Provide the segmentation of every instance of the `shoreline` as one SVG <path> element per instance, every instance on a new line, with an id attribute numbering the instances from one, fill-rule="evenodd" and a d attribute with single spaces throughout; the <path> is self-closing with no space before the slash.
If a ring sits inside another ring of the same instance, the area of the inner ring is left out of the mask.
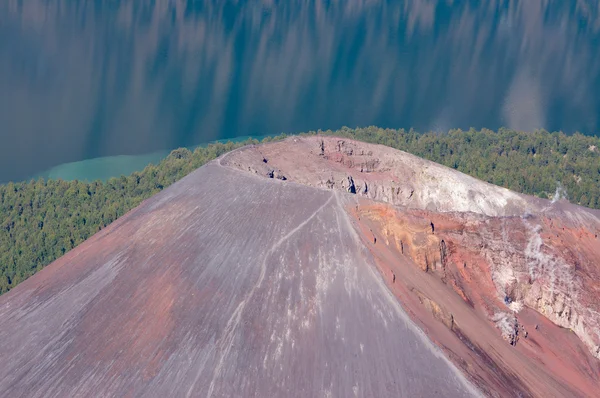
<path id="1" fill-rule="evenodd" d="M 185 148 L 192 151 L 199 147 L 205 147 L 211 144 L 231 142 L 240 142 L 249 139 L 254 139 L 261 140 L 267 137 L 273 137 L 277 135 L 261 135 L 259 136 L 244 136 L 215 140 L 188 147 L 182 146 L 170 149 L 161 150 L 149 153 L 137 155 L 117 155 L 94 158 L 60 164 L 33 175 L 21 181 L 37 180 L 41 178 L 46 179 L 61 179 L 65 181 L 72 181 L 77 180 L 85 182 L 90 182 L 99 180 L 105 182 L 111 178 L 117 178 L 123 176 L 131 175 L 132 173 L 141 171 L 150 164 L 158 164 L 164 159 L 174 150 Z M 11 181 L 7 181 L 0 184 L 5 184 Z"/>

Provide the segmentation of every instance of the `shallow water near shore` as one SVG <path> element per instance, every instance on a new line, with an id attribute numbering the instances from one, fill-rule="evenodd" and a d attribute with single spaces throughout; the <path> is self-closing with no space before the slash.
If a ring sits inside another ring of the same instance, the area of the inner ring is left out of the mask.
<path id="1" fill-rule="evenodd" d="M 73 180 L 88 181 L 93 181 L 98 180 L 105 181 L 112 177 L 117 177 L 123 175 L 128 175 L 136 171 L 142 170 L 150 164 L 157 164 L 169 154 L 168 150 L 145 155 L 122 155 L 103 157 L 68 163 L 56 166 L 32 177 L 34 179 L 40 178 L 49 179 L 61 179 L 67 181 Z"/>
<path id="2" fill-rule="evenodd" d="M 67 181 L 76 180 L 88 182 L 98 180 L 105 181 L 111 178 L 129 175 L 136 171 L 140 171 L 150 164 L 157 164 L 169 155 L 170 151 L 166 150 L 142 155 L 125 155 L 109 156 L 62 164 L 30 177 L 34 179 L 42 178 L 47 179 L 61 179 Z M 219 142 L 224 143 L 229 141 L 234 142 L 241 142 L 250 139 L 262 140 L 268 136 L 257 136 L 255 137 L 245 136 L 231 139 L 219 140 L 187 148 L 192 151 L 196 148 Z"/>

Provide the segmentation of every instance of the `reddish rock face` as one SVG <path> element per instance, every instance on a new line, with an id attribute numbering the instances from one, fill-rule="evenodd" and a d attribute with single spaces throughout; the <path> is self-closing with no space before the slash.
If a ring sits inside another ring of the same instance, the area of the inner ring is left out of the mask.
<path id="1" fill-rule="evenodd" d="M 333 137 L 294 137 L 287 140 L 266 145 L 249 147 L 226 155 L 221 162 L 229 166 L 267 177 L 278 176 L 309 186 L 340 190 L 390 204 L 441 212 L 457 211 L 499 216 L 519 215 L 541 210 L 546 202 L 485 183 L 451 169 L 392 148 Z"/>
<path id="2" fill-rule="evenodd" d="M 498 396 L 596 396 L 600 388 L 600 314 L 600 213 L 565 203 L 551 203 L 486 184 L 455 171 L 389 148 L 330 137 L 291 138 L 286 141 L 240 149 L 208 164 L 147 201 L 45 269 L 0 298 L 0 395 L 14 396 L 378 396 Z"/>
<path id="3" fill-rule="evenodd" d="M 455 171 L 389 148 L 333 137 L 292 138 L 284 142 L 244 149 L 226 156 L 223 162 L 264 175 L 266 171 L 255 168 L 257 157 L 264 160 L 262 167 L 275 170 L 289 180 L 312 186 L 345 191 L 356 195 L 359 205 L 348 209 L 353 216 L 385 279 L 404 305 L 429 334 L 481 388 L 491 394 L 498 391 L 510 396 L 516 389 L 527 395 L 552 396 L 594 396 L 599 389 L 600 315 L 600 212 L 561 202 L 555 203 L 514 193 L 473 179 Z"/>
<path id="4" fill-rule="evenodd" d="M 517 390 L 525 396 L 594 396 L 599 387 L 600 364 L 583 340 L 579 339 L 574 331 L 560 325 L 562 319 L 555 308 L 565 311 L 584 325 L 580 332 L 585 336 L 595 334 L 594 318 L 580 315 L 595 311 L 597 301 L 580 293 L 586 289 L 585 284 L 577 285 L 578 292 L 569 290 L 569 284 L 556 281 L 553 286 L 549 268 L 541 270 L 539 275 L 530 276 L 532 241 L 537 242 L 536 218 L 493 218 L 457 213 L 442 214 L 416 210 L 401 209 L 362 200 L 357 208 L 349 209 L 362 232 L 363 240 L 370 248 L 389 287 L 432 339 L 440 345 L 485 393 L 513 396 Z M 555 246 L 535 248 L 550 257 L 557 263 L 571 255 L 573 249 Z M 593 281 L 587 272 L 596 267 L 587 267 L 567 276 L 579 281 Z M 597 246 L 584 246 L 580 256 L 592 255 L 598 250 Z M 543 305 L 545 297 L 554 298 L 554 302 Z M 376 244 L 370 245 L 372 233 L 376 238 Z M 568 298 L 559 303 L 561 294 Z M 553 296 L 545 292 L 554 288 Z M 432 233 L 431 222 L 436 227 Z M 566 227 L 564 233 L 572 234 Z"/>

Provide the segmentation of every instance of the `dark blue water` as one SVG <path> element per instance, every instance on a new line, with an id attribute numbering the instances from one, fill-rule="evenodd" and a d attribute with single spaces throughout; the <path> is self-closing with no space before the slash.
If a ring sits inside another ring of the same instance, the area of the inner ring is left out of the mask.
<path id="1" fill-rule="evenodd" d="M 596 134 L 600 126 L 600 19 L 597 0 L 378 1 L 374 0 L 317 1 L 69 0 L 1 0 L 0 5 L 0 181 L 23 179 L 62 163 L 107 156 L 143 154 L 230 137 L 372 125 L 443 131 L 453 128 L 510 127 L 527 131 L 539 128 Z"/>

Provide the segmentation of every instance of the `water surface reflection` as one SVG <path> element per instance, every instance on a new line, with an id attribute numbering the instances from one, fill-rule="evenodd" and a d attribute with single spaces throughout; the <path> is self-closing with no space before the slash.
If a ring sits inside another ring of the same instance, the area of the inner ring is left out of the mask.
<path id="1" fill-rule="evenodd" d="M 0 181 L 24 178 L 58 164 L 102 156 L 147 153 L 229 137 L 354 126 L 414 127 L 420 130 L 504 126 L 527 130 L 542 128 L 592 134 L 598 131 L 600 67 L 598 2 L 585 0 L 571 1 L 437 1 L 421 0 L 389 1 L 367 0 L 328 1 L 40 0 L 5 0 L 0 7 Z"/>

